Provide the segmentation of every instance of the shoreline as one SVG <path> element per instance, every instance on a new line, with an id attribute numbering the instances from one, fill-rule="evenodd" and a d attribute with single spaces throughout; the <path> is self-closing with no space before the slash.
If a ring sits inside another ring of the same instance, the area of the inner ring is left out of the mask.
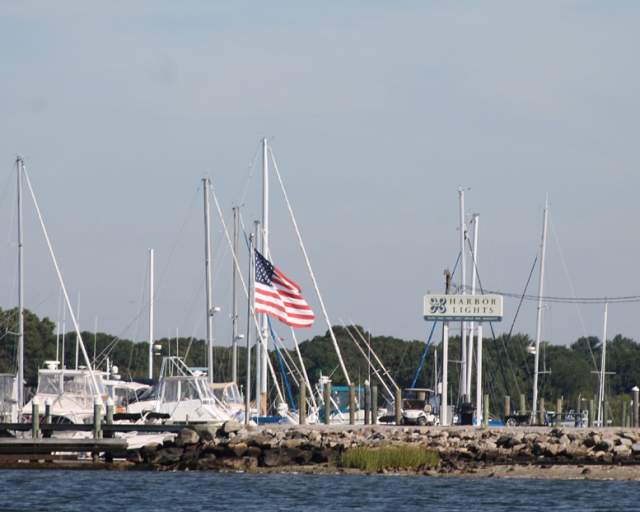
<path id="1" fill-rule="evenodd" d="M 640 430 L 616 428 L 591 429 L 530 427 L 500 428 L 337 425 L 245 427 L 235 422 L 229 422 L 219 427 L 208 425 L 187 425 L 174 440 L 147 445 L 139 449 L 107 454 L 83 460 L 53 460 L 54 456 L 32 456 L 32 462 L 20 461 L 21 454 L 0 456 L 0 469 L 74 469 L 120 471 L 156 471 L 161 472 L 194 471 L 238 472 L 250 474 L 288 473 L 318 475 L 367 475 L 456 477 L 573 480 L 615 480 L 640 481 Z"/>

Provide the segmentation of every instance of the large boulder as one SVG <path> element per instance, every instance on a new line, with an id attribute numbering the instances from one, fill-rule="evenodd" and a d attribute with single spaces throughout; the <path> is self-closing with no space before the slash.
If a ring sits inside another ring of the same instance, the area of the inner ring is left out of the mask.
<path id="1" fill-rule="evenodd" d="M 183 428 L 180 432 L 175 442 L 177 446 L 180 446 L 196 444 L 200 441 L 200 435 L 194 430 L 190 428 Z"/>
<path id="2" fill-rule="evenodd" d="M 224 423 L 220 429 L 222 434 L 227 436 L 232 433 L 238 433 L 243 429 L 243 425 L 237 421 L 229 420 Z"/>

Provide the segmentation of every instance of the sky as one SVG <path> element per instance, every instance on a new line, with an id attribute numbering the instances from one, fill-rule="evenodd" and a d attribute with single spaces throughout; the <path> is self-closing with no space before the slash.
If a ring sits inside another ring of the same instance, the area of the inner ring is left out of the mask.
<path id="1" fill-rule="evenodd" d="M 486 289 L 520 293 L 539 246 L 545 195 L 551 200 L 545 295 L 614 297 L 640 294 L 638 220 L 640 91 L 639 44 L 640 3 L 629 1 L 498 2 L 370 1 L 337 2 L 85 1 L 48 2 L 5 0 L 0 5 L 0 308 L 16 306 L 15 157 L 23 156 L 68 288 L 82 326 L 142 341 L 147 335 L 147 252 L 155 248 L 156 336 L 204 336 L 204 297 L 202 177 L 210 177 L 228 223 L 233 205 L 240 205 L 248 231 L 261 212 L 260 139 L 267 136 L 286 186 L 332 323 L 357 322 L 374 333 L 424 340 L 428 327 L 422 317 L 422 295 L 443 290 L 443 269 L 452 268 L 458 253 L 458 187 L 465 188 L 467 214 L 480 213 L 478 271 Z M 30 198 L 25 196 L 25 290 L 27 307 L 56 321 L 61 318 L 58 286 Z M 274 263 L 299 284 L 319 317 L 314 327 L 297 334 L 302 340 L 327 329 L 278 185 L 271 174 L 271 251 Z M 545 307 L 543 338 L 566 345 L 582 335 L 602 336 L 602 306 L 552 305 Z M 229 345 L 232 261 L 215 208 L 212 213 L 214 267 L 215 343 Z M 609 309 L 609 336 L 620 333 L 637 339 L 638 304 L 615 305 Z M 535 303 L 525 303 L 513 329 L 534 335 Z M 517 303 L 508 299 L 498 333 L 510 329 Z M 528 291 L 536 294 L 536 277 Z"/>

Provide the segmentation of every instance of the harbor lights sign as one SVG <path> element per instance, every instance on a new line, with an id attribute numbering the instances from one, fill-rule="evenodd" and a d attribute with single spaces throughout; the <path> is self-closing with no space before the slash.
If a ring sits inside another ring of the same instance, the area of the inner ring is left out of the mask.
<path id="1" fill-rule="evenodd" d="M 503 314 L 503 296 L 493 294 L 483 295 L 459 295 L 427 294 L 424 298 L 424 319 L 430 321 L 498 321 L 502 320 Z"/>

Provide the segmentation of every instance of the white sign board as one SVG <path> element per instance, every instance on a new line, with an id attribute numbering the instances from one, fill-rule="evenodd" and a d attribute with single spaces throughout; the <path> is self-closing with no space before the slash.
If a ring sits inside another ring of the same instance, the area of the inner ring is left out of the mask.
<path id="1" fill-rule="evenodd" d="M 503 297 L 500 295 L 459 295 L 429 294 L 424 296 L 424 316 L 425 320 L 438 321 L 452 320 L 459 321 L 500 321 L 503 316 Z"/>

